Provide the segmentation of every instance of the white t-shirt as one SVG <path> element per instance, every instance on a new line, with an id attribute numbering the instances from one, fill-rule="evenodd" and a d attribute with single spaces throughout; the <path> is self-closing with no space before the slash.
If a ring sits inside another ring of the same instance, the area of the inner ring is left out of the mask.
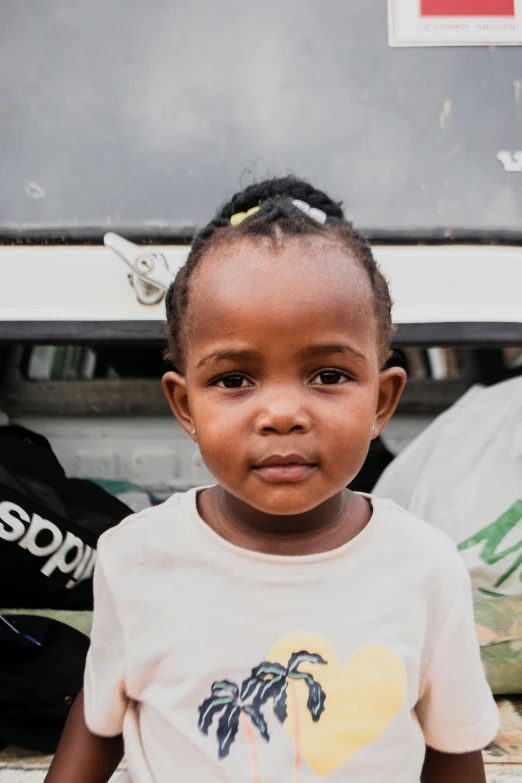
<path id="1" fill-rule="evenodd" d="M 327 553 L 293 557 L 271 556 L 237 548 L 217 535 L 198 515 L 195 489 L 126 519 L 100 538 L 95 576 L 95 607 L 93 631 L 85 678 L 86 723 L 93 733 L 109 737 L 123 732 L 130 776 L 134 783 L 199 783 L 206 781 L 229 783 L 280 783 L 285 780 L 373 783 L 419 783 L 426 744 L 452 754 L 480 749 L 495 737 L 499 717 L 482 669 L 474 626 L 469 577 L 452 541 L 442 533 L 388 501 L 371 497 L 373 514 L 366 528 L 352 541 Z"/>

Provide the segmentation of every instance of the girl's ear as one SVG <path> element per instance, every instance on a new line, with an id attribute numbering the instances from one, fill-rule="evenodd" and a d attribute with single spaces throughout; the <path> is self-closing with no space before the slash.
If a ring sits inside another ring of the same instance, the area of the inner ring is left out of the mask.
<path id="1" fill-rule="evenodd" d="M 173 414 L 186 431 L 193 437 L 194 425 L 189 406 L 185 378 L 175 371 L 169 371 L 162 377 L 162 386 Z"/>
<path id="2" fill-rule="evenodd" d="M 396 408 L 405 385 L 407 377 L 405 370 L 399 367 L 393 367 L 388 369 L 381 371 L 379 375 L 379 391 L 375 419 L 375 429 L 371 437 L 376 437 L 384 428 L 393 414 Z"/>

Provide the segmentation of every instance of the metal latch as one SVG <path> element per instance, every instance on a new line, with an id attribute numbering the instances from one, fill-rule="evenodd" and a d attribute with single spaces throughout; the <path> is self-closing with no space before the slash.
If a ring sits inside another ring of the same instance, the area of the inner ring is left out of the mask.
<path id="1" fill-rule="evenodd" d="M 106 247 L 116 253 L 131 269 L 130 280 L 139 302 L 145 305 L 156 305 L 162 300 L 174 277 L 169 270 L 166 259 L 163 254 L 156 252 L 147 252 L 135 244 L 115 233 L 110 232 L 104 235 L 104 243 Z"/>

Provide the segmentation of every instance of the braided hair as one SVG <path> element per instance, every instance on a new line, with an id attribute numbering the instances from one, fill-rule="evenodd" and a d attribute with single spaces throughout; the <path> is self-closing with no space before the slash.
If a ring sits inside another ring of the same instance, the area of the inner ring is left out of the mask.
<path id="1" fill-rule="evenodd" d="M 188 305 L 191 278 L 195 269 L 209 250 L 219 244 L 234 241 L 240 237 L 267 238 L 279 243 L 284 236 L 294 237 L 308 235 L 330 237 L 342 244 L 346 250 L 365 270 L 369 278 L 373 294 L 373 307 L 378 327 L 380 360 L 383 366 L 390 355 L 390 346 L 393 329 L 391 314 L 392 303 L 387 283 L 374 258 L 369 243 L 345 218 L 340 202 L 335 202 L 324 193 L 303 180 L 289 176 L 282 178 L 275 178 L 251 185 L 235 195 L 219 209 L 215 216 L 195 237 L 185 264 L 177 274 L 167 293 L 166 304 L 168 347 L 165 357 L 181 372 L 183 367 L 182 328 Z M 306 202 L 310 207 L 322 210 L 327 216 L 324 225 L 307 215 L 292 203 L 294 199 Z M 234 214 L 247 211 L 255 206 L 260 209 L 236 226 L 231 226 L 230 219 Z"/>

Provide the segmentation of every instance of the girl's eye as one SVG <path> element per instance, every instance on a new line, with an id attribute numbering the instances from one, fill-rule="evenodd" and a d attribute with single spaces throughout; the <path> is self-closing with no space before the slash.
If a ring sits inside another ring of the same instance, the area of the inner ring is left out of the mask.
<path id="1" fill-rule="evenodd" d="M 341 372 L 336 370 L 324 370 L 319 373 L 312 379 L 312 383 L 316 385 L 336 385 L 348 382 L 347 376 Z"/>
<path id="2" fill-rule="evenodd" d="M 245 388 L 251 385 L 247 378 L 241 375 L 237 374 L 230 374 L 218 380 L 215 385 L 221 388 L 234 389 Z"/>

